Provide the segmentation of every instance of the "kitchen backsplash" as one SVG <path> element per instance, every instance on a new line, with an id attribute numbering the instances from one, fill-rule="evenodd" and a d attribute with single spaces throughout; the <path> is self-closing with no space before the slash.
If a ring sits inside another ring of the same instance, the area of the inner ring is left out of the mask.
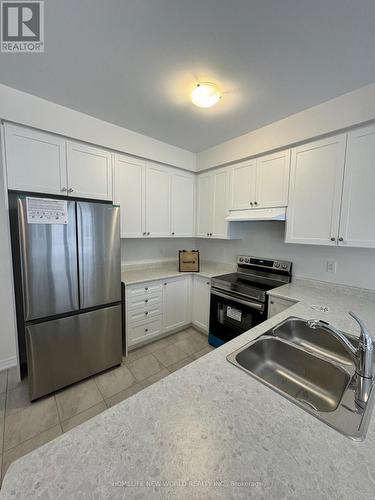
<path id="1" fill-rule="evenodd" d="M 293 262 L 293 272 L 295 276 L 370 289 L 375 290 L 375 249 L 368 249 L 288 244 L 284 243 L 284 236 L 285 224 L 281 222 L 267 221 L 263 222 L 245 222 L 237 223 L 239 234 L 242 239 L 236 240 L 192 239 L 130 239 L 122 240 L 122 264 L 135 264 L 145 262 L 163 261 L 177 258 L 178 249 L 199 249 L 203 260 L 227 263 L 234 263 L 238 254 L 245 254 L 289 260 Z M 327 262 L 337 262 L 337 273 L 327 272 Z"/>

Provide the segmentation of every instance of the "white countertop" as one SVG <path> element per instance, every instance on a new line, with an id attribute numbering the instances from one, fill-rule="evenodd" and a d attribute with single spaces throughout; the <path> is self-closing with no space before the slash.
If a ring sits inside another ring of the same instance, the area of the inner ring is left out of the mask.
<path id="1" fill-rule="evenodd" d="M 178 272 L 178 262 L 176 261 L 161 264 L 148 265 L 142 266 L 130 266 L 122 271 L 121 278 L 126 285 L 130 285 L 149 281 L 162 279 L 191 274 L 196 274 L 208 278 L 222 274 L 234 272 L 236 268 L 236 265 L 224 264 L 203 261 L 201 263 L 199 272 Z"/>
<path id="2" fill-rule="evenodd" d="M 360 298 L 338 293 L 329 286 L 318 290 L 294 283 L 273 291 L 283 297 L 302 301 L 178 371 L 15 462 L 7 472 L 0 495 L 2 499 L 21 499 L 38 498 L 58 500 L 83 499 L 215 499 L 283 498 L 308 499 L 373 499 L 375 490 L 375 415 L 371 420 L 365 442 L 355 442 L 343 436 L 228 362 L 226 356 L 289 316 L 308 318 L 322 316 L 311 309 L 310 302 L 327 303 L 331 308 L 324 318 L 348 332 L 359 333 L 346 310 L 353 308 L 364 316 L 370 325 L 375 325 L 375 306 L 371 296 Z"/>

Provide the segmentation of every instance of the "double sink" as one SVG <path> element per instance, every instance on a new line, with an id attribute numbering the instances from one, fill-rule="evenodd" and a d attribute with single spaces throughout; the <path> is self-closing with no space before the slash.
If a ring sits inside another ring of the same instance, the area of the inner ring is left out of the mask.
<path id="1" fill-rule="evenodd" d="M 359 381 L 352 358 L 344 345 L 324 329 L 312 329 L 304 319 L 290 317 L 247 345 L 230 354 L 228 360 L 258 380 L 338 431 L 352 439 L 364 440 L 366 433 L 374 402 L 374 390 L 370 391 L 369 398 L 365 405 L 358 405 L 355 394 Z M 358 339 L 346 334 L 345 335 L 354 347 L 358 347 Z"/>

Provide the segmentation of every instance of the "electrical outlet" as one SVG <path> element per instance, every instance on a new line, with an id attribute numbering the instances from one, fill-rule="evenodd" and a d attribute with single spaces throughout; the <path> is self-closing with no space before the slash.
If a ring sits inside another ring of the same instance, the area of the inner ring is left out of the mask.
<path id="1" fill-rule="evenodd" d="M 337 262 L 335 261 L 327 261 L 327 265 L 326 269 L 328 273 L 336 273 L 337 269 Z"/>

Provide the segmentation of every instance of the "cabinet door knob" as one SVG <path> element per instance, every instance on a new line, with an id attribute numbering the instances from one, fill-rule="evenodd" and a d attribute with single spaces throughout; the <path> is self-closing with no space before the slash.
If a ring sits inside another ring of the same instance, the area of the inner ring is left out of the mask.
<path id="1" fill-rule="evenodd" d="M 336 242 L 336 238 L 335 237 L 331 237 L 330 240 L 334 242 L 335 240 Z"/>
<path id="2" fill-rule="evenodd" d="M 257 200 L 256 202 L 255 200 L 254 205 L 257 206 L 258 204 Z"/>
<path id="3" fill-rule="evenodd" d="M 147 232 L 148 237 L 150 234 L 150 232 Z"/>
<path id="4" fill-rule="evenodd" d="M 167 283 L 165 281 L 164 286 L 167 286 Z"/>
<path id="5" fill-rule="evenodd" d="M 74 191 L 73 188 L 69 188 L 68 191 L 70 193 Z"/>
<path id="6" fill-rule="evenodd" d="M 145 332 L 148 332 L 148 328 L 145 328 Z"/>
<path id="7" fill-rule="evenodd" d="M 253 206 L 253 202 L 250 202 L 250 206 Z"/>
<path id="8" fill-rule="evenodd" d="M 146 317 L 148 314 L 147 310 L 145 313 Z"/>
<path id="9" fill-rule="evenodd" d="M 269 301 L 271 302 L 269 303 L 273 305 L 274 303 L 274 301 Z"/>
<path id="10" fill-rule="evenodd" d="M 149 290 L 148 289 L 148 287 L 145 287 L 145 291 Z"/>
<path id="11" fill-rule="evenodd" d="M 210 282 L 206 282 L 207 285 L 210 285 Z"/>
<path id="12" fill-rule="evenodd" d="M 146 298 L 145 303 L 148 303 L 148 299 L 147 300 Z"/>
<path id="13" fill-rule="evenodd" d="M 344 241 L 343 237 L 339 237 L 338 240 L 339 242 L 343 242 Z"/>
<path id="14" fill-rule="evenodd" d="M 146 234 L 146 232 L 145 232 L 142 233 L 144 237 Z"/>
<path id="15" fill-rule="evenodd" d="M 61 190 L 61 192 L 63 192 L 67 191 L 67 188 L 66 187 L 62 187 Z"/>
<path id="16" fill-rule="evenodd" d="M 171 233 L 173 237 L 175 234 L 175 232 L 174 232 Z"/>

